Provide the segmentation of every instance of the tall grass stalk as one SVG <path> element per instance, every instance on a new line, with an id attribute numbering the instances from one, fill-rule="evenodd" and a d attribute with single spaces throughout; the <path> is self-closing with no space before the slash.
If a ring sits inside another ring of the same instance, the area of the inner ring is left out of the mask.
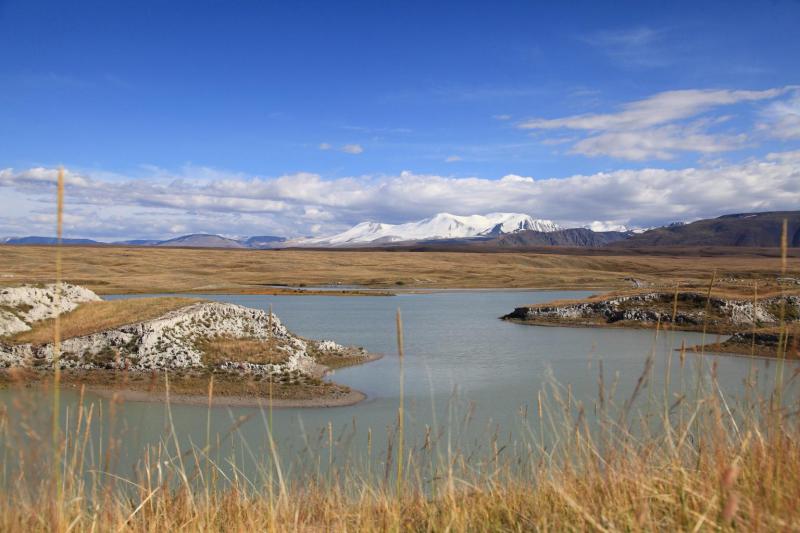
<path id="1" fill-rule="evenodd" d="M 396 486 L 397 494 L 401 495 L 403 487 L 403 464 L 405 460 L 404 447 L 404 433 L 405 423 L 404 400 L 404 348 L 403 327 L 402 316 L 399 307 L 396 312 L 396 324 L 397 346 L 399 362 L 399 396 L 398 419 L 398 440 L 397 463 L 397 473 Z"/>
<path id="2" fill-rule="evenodd" d="M 777 404 L 781 405 L 783 394 L 783 377 L 786 351 L 788 343 L 788 329 L 786 325 L 786 294 L 783 282 L 780 287 L 781 293 L 781 300 L 779 314 L 779 338 L 777 350 L 776 377 L 776 381 L 775 400 Z M 781 278 L 785 277 L 786 275 L 788 244 L 788 219 L 784 219 L 782 224 L 781 245 Z"/>
<path id="3" fill-rule="evenodd" d="M 55 526 L 60 527 L 60 515 L 63 492 L 61 476 L 61 441 L 60 414 L 61 410 L 60 399 L 60 371 L 61 343 L 60 317 L 61 293 L 60 286 L 62 279 L 62 252 L 64 191 L 64 167 L 59 167 L 57 179 L 56 226 L 57 243 L 55 249 L 55 279 L 56 287 L 54 293 L 54 308 L 56 312 L 54 319 L 53 337 L 53 363 L 54 367 L 53 388 L 52 437 L 52 448 L 54 456 L 53 460 L 55 487 L 54 509 L 55 513 Z"/>

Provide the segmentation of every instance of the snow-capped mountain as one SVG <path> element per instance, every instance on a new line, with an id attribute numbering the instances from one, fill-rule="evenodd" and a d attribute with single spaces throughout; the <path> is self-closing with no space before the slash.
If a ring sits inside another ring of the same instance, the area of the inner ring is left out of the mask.
<path id="1" fill-rule="evenodd" d="M 458 216 L 447 213 L 440 213 L 432 217 L 418 221 L 401 224 L 390 224 L 375 222 L 363 222 L 339 234 L 327 237 L 301 239 L 288 244 L 303 246 L 343 246 L 370 243 L 374 244 L 409 241 L 486 237 L 518 232 L 524 230 L 532 230 L 544 232 L 556 231 L 561 229 L 558 225 L 549 220 L 534 219 L 528 215 L 513 213 L 492 213 L 485 215 Z"/>

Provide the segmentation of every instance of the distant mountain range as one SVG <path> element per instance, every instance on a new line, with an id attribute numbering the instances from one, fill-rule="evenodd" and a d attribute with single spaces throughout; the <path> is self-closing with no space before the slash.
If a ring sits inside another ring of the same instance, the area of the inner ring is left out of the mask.
<path id="1" fill-rule="evenodd" d="M 209 234 L 190 234 L 167 240 L 131 240 L 108 242 L 104 242 L 88 239 L 70 239 L 66 238 L 61 241 L 65 245 L 107 245 L 130 246 L 160 247 L 224 248 L 239 248 L 266 249 L 278 247 L 287 240 L 283 237 L 273 236 L 254 236 L 239 240 L 224 237 L 219 235 Z M 0 239 L 0 244 L 21 245 L 53 245 L 57 243 L 57 239 L 53 237 L 27 236 L 29 237 L 11 237 Z"/>
<path id="2" fill-rule="evenodd" d="M 32 236 L 27 236 L 25 237 L 8 237 L 0 239 L 0 243 L 4 244 L 37 245 L 52 245 L 57 244 L 57 239 L 54 237 Z M 62 244 L 79 245 L 86 245 L 99 244 L 98 242 L 90 239 L 62 239 Z"/>
<path id="3" fill-rule="evenodd" d="M 402 224 L 389 224 L 377 222 L 363 222 L 344 232 L 328 237 L 304 238 L 289 240 L 276 236 L 256 236 L 234 239 L 212 234 L 192 234 L 166 240 L 129 240 L 106 243 L 88 239 L 63 239 L 64 245 L 104 245 L 172 247 L 259 249 L 302 247 L 325 248 L 383 248 L 416 247 L 421 250 L 453 248 L 483 250 L 519 249 L 549 247 L 596 248 L 604 247 L 633 249 L 655 247 L 779 247 L 783 222 L 787 220 L 789 247 L 800 247 L 800 211 L 773 212 L 733 214 L 689 223 L 676 223 L 645 231 L 597 232 L 584 228 L 562 228 L 551 221 L 514 213 L 494 213 L 487 215 L 460 216 L 443 213 L 419 221 Z M 54 237 L 29 236 L 0 239 L 0 244 L 23 245 L 51 245 L 57 243 Z"/>

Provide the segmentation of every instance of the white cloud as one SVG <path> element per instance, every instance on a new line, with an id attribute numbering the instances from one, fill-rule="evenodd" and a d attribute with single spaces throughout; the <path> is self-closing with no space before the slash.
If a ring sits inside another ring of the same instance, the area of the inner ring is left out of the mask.
<path id="1" fill-rule="evenodd" d="M 662 29 L 655 29 L 644 26 L 640 27 L 598 31 L 579 37 L 583 41 L 592 46 L 599 49 L 616 62 L 626 67 L 660 67 L 669 64 L 673 61 L 673 50 L 667 48 L 666 31 Z"/>
<path id="2" fill-rule="evenodd" d="M 336 149 L 331 143 L 323 142 L 317 147 L 321 150 L 326 151 L 330 150 L 335 149 L 341 152 L 356 155 L 365 152 L 362 146 L 358 144 L 346 144 Z"/>
<path id="3" fill-rule="evenodd" d="M 706 133 L 695 123 L 685 126 L 671 125 L 636 131 L 611 131 L 588 137 L 576 142 L 570 151 L 589 156 L 600 156 L 605 155 L 630 160 L 641 161 L 655 159 L 672 159 L 677 152 L 684 151 L 712 154 L 733 150 L 742 147 L 746 140 L 746 135 L 713 135 Z"/>
<path id="4" fill-rule="evenodd" d="M 733 150 L 741 147 L 747 138 L 744 134 L 712 133 L 708 129 L 727 120 L 728 116 L 700 119 L 696 117 L 716 108 L 741 103 L 774 99 L 788 92 L 792 88 L 776 88 L 760 91 L 728 90 L 683 90 L 662 92 L 645 99 L 624 104 L 618 112 L 598 114 L 583 114 L 551 119 L 536 118 L 519 123 L 518 128 L 526 130 L 560 131 L 567 130 L 582 132 L 583 136 L 574 142 L 571 152 L 591 156 L 609 156 L 632 160 L 667 159 L 674 157 L 678 152 L 715 153 Z M 560 143 L 562 137 L 543 139 L 546 144 Z M 685 122 L 694 117 L 691 122 Z"/>
<path id="5" fill-rule="evenodd" d="M 546 138 L 540 141 L 542 145 L 551 146 L 556 146 L 560 145 L 574 142 L 579 139 L 575 137 L 570 136 L 568 137 L 556 137 Z"/>
<path id="6" fill-rule="evenodd" d="M 764 122 L 759 125 L 759 129 L 766 132 L 773 137 L 786 140 L 793 139 L 800 139 L 800 90 L 794 92 L 791 98 L 787 100 L 774 102 L 765 109 L 762 115 Z"/>
<path id="7" fill-rule="evenodd" d="M 781 88 L 761 91 L 701 90 L 683 90 L 662 92 L 645 99 L 624 104 L 619 112 L 603 114 L 584 114 L 555 119 L 533 119 L 520 123 L 518 127 L 524 129 L 568 129 L 594 131 L 624 131 L 641 129 L 668 123 L 698 115 L 715 107 L 735 104 L 741 102 L 771 99 L 785 93 L 788 89 Z"/>
<path id="8" fill-rule="evenodd" d="M 638 27 L 629 29 L 615 30 L 605 30 L 594 33 L 584 38 L 588 42 L 595 45 L 602 46 L 618 45 L 628 47 L 640 47 L 650 44 L 659 39 L 660 35 L 663 34 L 663 30 L 657 30 L 647 27 Z"/>
<path id="9" fill-rule="evenodd" d="M 601 224 L 643 228 L 671 221 L 709 217 L 731 212 L 794 209 L 800 204 L 800 151 L 778 153 L 736 164 L 670 169 L 652 168 L 607 172 L 556 179 L 535 179 L 529 176 L 507 175 L 500 179 L 460 178 L 404 172 L 393 176 L 371 176 L 325 179 L 317 174 L 299 173 L 270 178 L 244 177 L 236 173 L 211 179 L 196 179 L 190 174 L 147 176 L 127 179 L 67 171 L 66 209 L 70 216 L 67 236 L 142 238 L 169 236 L 177 226 L 193 232 L 212 232 L 233 235 L 274 234 L 292 236 L 335 232 L 367 219 L 401 223 L 443 211 L 466 214 L 506 211 L 521 212 L 554 220 L 565 226 Z M 40 168 L 18 171 L 6 168 L 0 171 L 0 235 L 52 234 L 52 220 L 40 216 L 52 214 L 55 169 Z"/>
<path id="10" fill-rule="evenodd" d="M 460 156 L 456 155 L 453 155 L 446 157 L 445 162 L 449 163 L 453 162 L 457 162 L 462 161 L 462 158 Z"/>
<path id="11" fill-rule="evenodd" d="M 585 226 L 593 231 L 598 232 L 616 231 L 621 232 L 627 231 L 628 227 L 624 224 L 617 221 L 593 221 Z"/>
<path id="12" fill-rule="evenodd" d="M 492 116 L 496 120 L 503 121 L 507 121 L 511 119 L 513 117 L 509 114 L 499 114 L 495 115 Z"/>
<path id="13" fill-rule="evenodd" d="M 345 153 L 352 154 L 360 154 L 364 152 L 364 150 L 362 146 L 358 144 L 347 144 L 341 147 L 341 151 Z"/>

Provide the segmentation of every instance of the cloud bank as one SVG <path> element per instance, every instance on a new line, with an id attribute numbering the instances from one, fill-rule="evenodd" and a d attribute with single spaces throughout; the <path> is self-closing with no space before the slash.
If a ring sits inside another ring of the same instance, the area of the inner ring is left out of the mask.
<path id="1" fill-rule="evenodd" d="M 105 238 L 164 237 L 187 232 L 212 232 L 235 236 L 265 234 L 292 236 L 334 233 L 366 219 L 397 223 L 425 217 L 444 210 L 462 215 L 512 210 L 554 220 L 564 226 L 591 226 L 595 228 L 643 227 L 734 212 L 795 209 L 800 205 L 800 151 L 777 152 L 739 163 L 677 169 L 646 168 L 613 171 L 555 179 L 508 175 L 495 180 L 476 177 L 462 178 L 406 172 L 389 176 L 359 176 L 330 179 L 311 173 L 294 173 L 271 178 L 251 177 L 204 168 L 188 167 L 176 173 L 150 168 L 144 176 L 131 177 L 66 170 L 67 236 Z M 52 234 L 56 169 L 39 167 L 25 170 L 0 169 L 0 193 L 13 208 L 0 216 L 0 235 Z"/>
<path id="2" fill-rule="evenodd" d="M 626 103 L 613 113 L 583 114 L 551 119 L 534 118 L 517 124 L 519 129 L 543 132 L 572 131 L 580 134 L 572 145 L 570 153 L 592 156 L 606 156 L 637 161 L 672 159 L 681 152 L 711 154 L 735 150 L 744 147 L 749 137 L 744 133 L 722 133 L 714 131 L 715 126 L 726 122 L 730 117 L 724 115 L 704 116 L 720 107 L 764 101 L 772 102 L 762 114 L 765 124 L 757 129 L 768 129 L 774 125 L 774 137 L 793 138 L 799 135 L 798 113 L 800 98 L 794 86 L 759 91 L 745 90 L 679 90 L 662 92 L 641 100 Z M 773 101 L 789 95 L 789 99 Z"/>

